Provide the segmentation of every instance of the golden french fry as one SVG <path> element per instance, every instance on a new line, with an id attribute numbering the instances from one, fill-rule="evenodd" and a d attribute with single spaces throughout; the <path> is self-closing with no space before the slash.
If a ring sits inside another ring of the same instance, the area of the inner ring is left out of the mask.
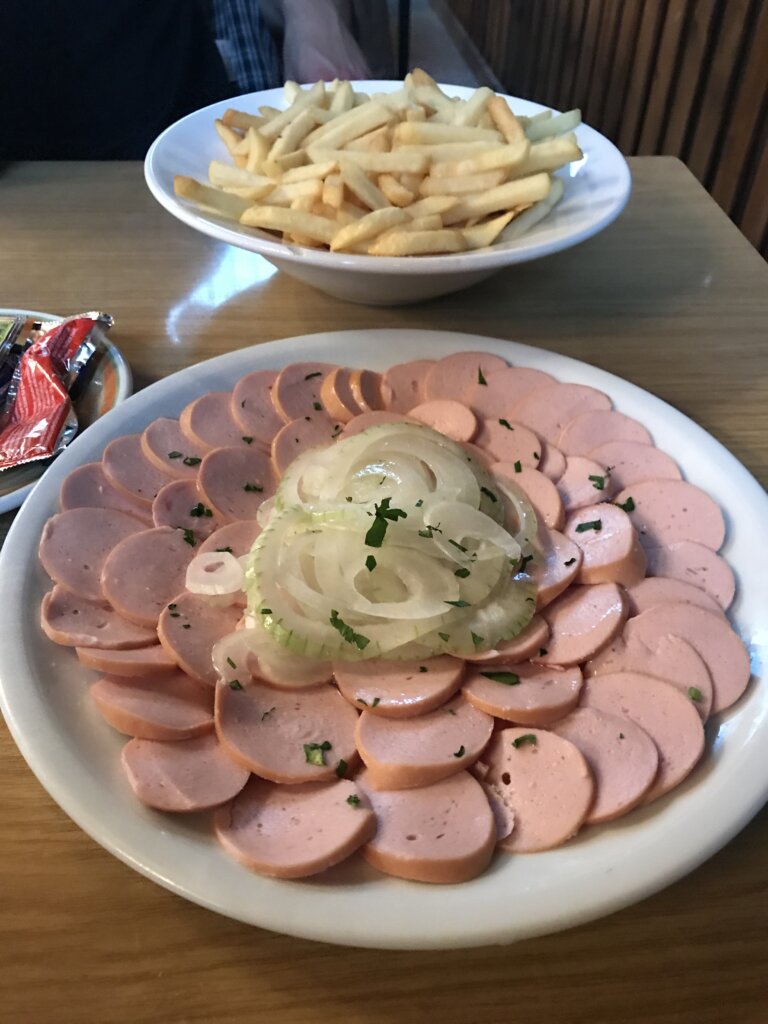
<path id="1" fill-rule="evenodd" d="M 405 119 L 409 122 L 424 122 L 426 119 L 426 110 L 422 105 L 418 104 L 408 108 L 405 112 Z"/>
<path id="2" fill-rule="evenodd" d="M 311 108 L 303 111 L 285 127 L 273 144 L 268 156 L 272 160 L 282 157 L 299 149 L 305 138 L 316 125 L 316 121 Z"/>
<path id="3" fill-rule="evenodd" d="M 209 165 L 209 180 L 212 185 L 219 187 L 230 187 L 255 188 L 266 187 L 270 189 L 274 187 L 274 182 L 268 177 L 251 173 L 245 168 L 240 168 L 214 159 Z"/>
<path id="4" fill-rule="evenodd" d="M 269 140 L 275 140 L 291 122 L 297 118 L 303 111 L 314 105 L 322 105 L 325 93 L 323 82 L 317 82 L 307 91 L 302 90 L 300 95 L 297 95 L 291 105 L 284 111 L 277 113 L 260 128 L 261 133 Z"/>
<path id="5" fill-rule="evenodd" d="M 244 211 L 240 218 L 240 223 L 246 226 L 261 228 L 273 231 L 304 235 L 329 245 L 338 229 L 336 223 L 328 218 L 316 216 L 302 211 L 289 209 L 285 207 L 265 206 L 252 206 Z"/>
<path id="6" fill-rule="evenodd" d="M 384 124 L 378 128 L 346 143 L 343 148 L 346 151 L 387 152 L 391 149 L 391 132 L 388 124 Z M 322 142 L 317 145 L 322 146 Z"/>
<path id="7" fill-rule="evenodd" d="M 305 150 L 298 150 L 293 153 L 287 154 L 272 160 L 268 159 L 264 160 L 261 166 L 261 172 L 273 178 L 277 181 L 281 180 L 283 174 L 288 170 L 294 169 L 307 163 L 308 158 Z"/>
<path id="8" fill-rule="evenodd" d="M 455 207 L 444 214 L 444 224 L 453 225 L 473 216 L 482 216 L 508 209 L 525 203 L 536 202 L 547 197 L 551 187 L 551 180 L 549 174 L 541 173 L 529 177 L 505 183 L 487 191 L 461 198 Z"/>
<path id="9" fill-rule="evenodd" d="M 487 107 L 488 112 L 493 122 L 508 144 L 519 144 L 525 140 L 525 133 L 521 123 L 502 97 L 494 96 L 488 100 Z"/>
<path id="10" fill-rule="evenodd" d="M 415 122 L 400 122 L 395 128 L 394 139 L 405 145 L 431 144 L 438 143 L 484 141 L 489 141 L 499 144 L 503 141 L 501 134 L 497 131 L 468 126 L 443 124 L 427 121 L 423 123 Z"/>
<path id="11" fill-rule="evenodd" d="M 340 173 L 333 173 L 324 179 L 322 191 L 322 202 L 326 205 L 334 209 L 340 209 L 342 205 L 344 197 L 344 185 Z"/>
<path id="12" fill-rule="evenodd" d="M 269 144 L 265 138 L 259 134 L 257 129 L 250 127 L 247 132 L 246 137 L 249 143 L 249 152 L 246 163 L 246 169 L 252 173 L 261 169 L 263 163 L 266 159 L 270 148 Z"/>
<path id="13" fill-rule="evenodd" d="M 549 118 L 530 122 L 525 129 L 526 134 L 530 141 L 535 142 L 550 136 L 558 135 L 574 131 L 581 123 L 581 110 L 574 109 Z"/>
<path id="14" fill-rule="evenodd" d="M 383 256 L 402 256 L 460 252 L 467 247 L 461 231 L 445 229 L 427 231 L 389 231 L 386 238 L 378 239 L 369 248 L 369 254 Z"/>
<path id="15" fill-rule="evenodd" d="M 425 144 L 403 144 L 393 139 L 393 150 L 422 153 L 426 155 L 434 162 L 460 161 L 471 157 L 487 150 L 493 150 L 499 148 L 499 142 L 489 141 L 438 143 L 433 145 Z"/>
<path id="16" fill-rule="evenodd" d="M 505 178 L 505 172 L 501 170 L 492 170 L 477 174 L 469 174 L 458 177 L 445 177 L 435 178 L 428 176 L 422 181 L 419 191 L 422 196 L 435 195 L 462 195 L 493 188 L 501 184 Z"/>
<path id="17" fill-rule="evenodd" d="M 296 199 L 300 197 L 310 197 L 314 200 L 321 198 L 323 191 L 323 182 L 319 179 L 310 179 L 285 185 L 275 184 L 272 191 L 269 195 L 269 205 L 280 206 L 289 205 Z"/>
<path id="18" fill-rule="evenodd" d="M 174 181 L 174 193 L 181 198 L 189 200 L 215 214 L 231 220 L 238 221 L 242 215 L 249 207 L 249 202 L 235 195 L 231 195 L 216 188 L 201 183 L 192 178 L 184 176 L 175 176 Z"/>
<path id="19" fill-rule="evenodd" d="M 400 151 L 378 153 L 358 150 L 328 150 L 310 145 L 308 152 L 310 158 L 316 162 L 323 162 L 331 160 L 347 163 L 353 163 L 367 173 L 397 173 L 422 174 L 426 172 L 429 162 L 426 156 L 418 154 L 404 154 Z"/>
<path id="20" fill-rule="evenodd" d="M 413 218 L 434 214 L 444 215 L 450 211 L 458 205 L 459 201 L 458 197 L 454 196 L 428 196 L 416 201 L 406 208 L 406 212 Z"/>
<path id="21" fill-rule="evenodd" d="M 533 226 L 541 221 L 562 198 L 564 191 L 564 186 L 561 178 L 553 178 L 550 192 L 546 198 L 534 204 L 518 216 L 502 231 L 501 238 L 504 242 L 514 240 L 529 231 Z"/>
<path id="22" fill-rule="evenodd" d="M 553 171 L 569 163 L 583 158 L 583 152 L 577 144 L 575 134 L 569 133 L 568 135 L 555 137 L 538 142 L 530 146 L 530 150 L 524 161 L 515 167 L 510 169 L 510 177 L 515 178 L 532 174 L 541 171 Z"/>
<path id="23" fill-rule="evenodd" d="M 342 180 L 353 194 L 372 210 L 387 208 L 391 205 L 378 187 L 374 185 L 363 170 L 356 164 L 343 157 L 339 162 Z"/>
<path id="24" fill-rule="evenodd" d="M 268 178 L 269 186 L 250 187 L 234 186 L 215 186 L 224 192 L 241 198 L 249 201 L 249 205 L 256 203 L 264 199 L 275 189 L 275 183 Z"/>
<path id="25" fill-rule="evenodd" d="M 341 251 L 375 237 L 384 231 L 408 219 L 406 212 L 394 207 L 390 207 L 375 210 L 339 230 L 331 242 L 331 251 Z"/>
<path id="26" fill-rule="evenodd" d="M 481 115 L 485 112 L 488 102 L 494 94 L 488 87 L 481 87 L 475 91 L 471 98 L 465 101 L 462 106 L 458 106 L 453 110 L 452 124 L 476 127 Z"/>
<path id="27" fill-rule="evenodd" d="M 242 140 L 243 136 L 236 131 L 224 124 L 222 120 L 216 119 L 214 123 L 217 133 L 231 155 L 236 156 L 236 151 L 239 144 Z"/>
<path id="28" fill-rule="evenodd" d="M 434 161 L 430 168 L 430 174 L 433 178 L 454 177 L 477 174 L 498 169 L 508 170 L 523 165 L 532 147 L 528 140 L 523 137 L 518 142 L 476 152 L 468 157 L 456 160 Z"/>
<path id="29" fill-rule="evenodd" d="M 288 105 L 292 104 L 301 92 L 301 87 L 296 81 L 289 80 L 284 83 L 283 92 L 285 100 Z"/>
<path id="30" fill-rule="evenodd" d="M 316 179 L 323 179 L 338 170 L 338 164 L 334 161 L 330 161 L 323 163 L 315 163 L 305 164 L 285 171 L 282 175 L 281 180 L 281 184 L 289 184 L 301 181 Z"/>
<path id="31" fill-rule="evenodd" d="M 363 104 L 360 108 L 356 107 L 340 115 L 332 121 L 313 130 L 307 137 L 305 141 L 307 146 L 322 142 L 323 148 L 340 148 L 345 144 L 373 130 L 390 121 L 393 115 L 387 108 L 371 104 Z"/>
<path id="32" fill-rule="evenodd" d="M 311 197 L 306 195 L 298 197 L 291 202 L 290 209 L 307 213 L 312 213 L 316 201 Z M 299 233 L 295 233 L 289 236 L 293 243 L 302 246 L 314 248 L 322 248 L 323 242 L 308 236 Z"/>
<path id="33" fill-rule="evenodd" d="M 482 222 L 472 226 L 468 226 L 463 229 L 462 233 L 469 249 L 483 248 L 492 245 L 502 231 L 515 215 L 514 211 L 509 211 L 488 221 Z"/>
<path id="34" fill-rule="evenodd" d="M 266 121 L 263 117 L 251 114 L 231 108 L 229 108 L 223 114 L 221 118 L 222 123 L 227 127 L 247 132 L 250 127 L 258 128 Z"/>
<path id="35" fill-rule="evenodd" d="M 334 115 L 352 109 L 354 102 L 354 93 L 350 82 L 345 81 L 340 83 L 334 93 L 330 104 L 329 109 Z"/>
<path id="36" fill-rule="evenodd" d="M 406 207 L 412 203 L 416 197 L 414 192 L 409 189 L 396 177 L 389 173 L 379 174 L 378 181 L 378 186 L 388 201 L 398 207 Z"/>

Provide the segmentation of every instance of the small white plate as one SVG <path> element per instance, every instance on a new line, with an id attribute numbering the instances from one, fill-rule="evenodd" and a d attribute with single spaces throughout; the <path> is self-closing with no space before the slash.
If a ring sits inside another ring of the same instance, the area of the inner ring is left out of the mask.
<path id="1" fill-rule="evenodd" d="M 216 239 L 262 255 L 285 272 L 336 297 L 356 302 L 385 305 L 405 304 L 468 287 L 509 265 L 529 261 L 558 252 L 591 237 L 612 222 L 623 210 L 631 191 L 631 176 L 625 160 L 613 144 L 596 131 L 582 124 L 575 133 L 585 158 L 557 172 L 565 181 L 565 196 L 552 212 L 520 239 L 473 252 L 415 257 L 380 257 L 330 252 L 282 243 L 266 232 L 241 226 L 211 215 L 174 195 L 174 175 L 190 176 L 206 183 L 210 160 L 232 161 L 212 124 L 229 106 L 255 113 L 261 105 L 285 107 L 283 89 L 271 89 L 216 103 L 191 114 L 167 128 L 152 145 L 145 160 L 145 177 L 152 194 L 170 213 L 189 226 Z M 367 93 L 396 91 L 403 83 L 387 81 L 364 81 L 353 84 Z M 531 101 L 506 97 L 517 114 L 530 116 L 547 108 Z M 464 87 L 442 86 L 449 95 L 467 98 L 474 90 Z"/>
<path id="2" fill-rule="evenodd" d="M 118 348 L 102 335 L 105 351 L 95 368 L 94 373 L 78 402 L 77 411 L 81 432 L 129 396 L 132 389 L 132 376 L 129 365 Z M 5 470 L 0 473 L 0 514 L 13 510 L 21 505 L 50 464 L 44 460 Z M 44 322 L 62 320 L 59 316 L 25 310 L 0 308 L 0 316 L 24 315 Z"/>
<path id="3" fill-rule="evenodd" d="M 515 364 L 543 369 L 562 380 L 590 384 L 608 393 L 619 410 L 644 422 L 663 445 L 674 438 L 673 454 L 689 480 L 707 490 L 725 511 L 729 530 L 724 554 L 737 572 L 739 595 L 733 609 L 734 622 L 752 653 L 754 675 L 760 677 L 768 648 L 768 567 L 764 539 L 768 497 L 747 471 L 717 441 L 675 409 L 628 382 L 576 360 L 514 343 L 446 332 L 369 330 L 299 337 L 240 350 L 184 370 L 142 391 L 76 439 L 45 475 L 14 524 L 0 556 L 4 598 L 0 627 L 0 699 L 10 730 L 33 771 L 66 813 L 98 842 L 136 870 L 186 898 L 234 918 L 280 932 L 342 944 L 395 948 L 463 947 L 506 942 L 563 929 L 627 906 L 681 877 L 719 849 L 755 814 L 768 796 L 768 687 L 764 678 L 755 678 L 737 707 L 708 726 L 707 756 L 689 780 L 670 796 L 613 824 L 589 828 L 561 849 L 528 856 L 498 855 L 485 875 L 460 886 L 432 886 L 381 876 L 356 858 L 313 881 L 281 882 L 251 874 L 232 860 L 215 844 L 207 817 L 164 816 L 141 807 L 121 773 L 118 754 L 124 739 L 105 725 L 87 699 L 86 682 L 96 677 L 79 666 L 72 652 L 49 643 L 40 632 L 36 608 L 48 584 L 37 562 L 37 544 L 46 519 L 56 510 L 60 482 L 76 465 L 99 457 L 107 440 L 143 428 L 156 416 L 175 416 L 189 400 L 211 389 L 230 388 L 245 371 L 279 367 L 293 360 L 324 360 L 382 369 L 392 363 L 468 349 L 493 351 Z"/>

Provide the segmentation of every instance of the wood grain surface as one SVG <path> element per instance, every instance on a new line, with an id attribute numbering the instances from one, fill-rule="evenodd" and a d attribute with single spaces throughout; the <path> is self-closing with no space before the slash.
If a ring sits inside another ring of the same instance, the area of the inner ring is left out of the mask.
<path id="1" fill-rule="evenodd" d="M 7 1024 L 227 1024 L 231 1022 L 369 1024 L 433 1020 L 442 1024 L 536 1020 L 548 1024 L 765 1024 L 768 1019 L 768 860 L 768 814 L 765 810 L 727 847 L 688 877 L 638 905 L 571 931 L 510 946 L 440 953 L 349 950 L 278 936 L 227 920 L 169 894 L 111 857 L 71 823 L 41 788 L 3 727 L 0 733 L 0 1020 Z M 624 216 L 600 236 L 568 252 L 506 271 L 471 290 L 412 307 L 379 309 L 340 303 L 278 274 L 259 257 L 223 247 L 176 222 L 149 197 L 139 164 L 60 163 L 11 166 L 0 175 L 0 281 L 3 305 L 67 313 L 99 306 L 117 317 L 112 337 L 133 365 L 137 388 L 192 363 L 243 345 L 320 330 L 384 327 L 452 329 L 517 340 L 586 360 L 647 388 L 687 413 L 721 441 L 765 484 L 768 479 L 768 272 L 762 260 L 677 159 L 638 158 L 631 161 L 635 190 Z M 0 516 L 0 538 L 13 516 Z"/>

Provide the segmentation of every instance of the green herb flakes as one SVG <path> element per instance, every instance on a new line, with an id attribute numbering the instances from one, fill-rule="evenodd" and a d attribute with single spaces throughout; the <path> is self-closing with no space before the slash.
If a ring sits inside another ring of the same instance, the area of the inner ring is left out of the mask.
<path id="1" fill-rule="evenodd" d="M 468 602 L 462 599 L 455 601 L 445 601 L 444 603 L 454 607 L 461 608 L 465 608 L 470 606 Z"/>
<path id="2" fill-rule="evenodd" d="M 229 546 L 222 546 L 224 547 L 215 548 L 216 552 L 224 553 L 228 553 L 233 554 L 233 549 Z"/>
<path id="3" fill-rule="evenodd" d="M 499 500 L 496 494 L 488 488 L 484 486 L 481 486 L 480 490 L 492 503 L 496 503 Z"/>
<path id="4" fill-rule="evenodd" d="M 243 690 L 243 687 L 239 680 L 233 679 L 228 682 L 229 688 L 236 691 L 239 690 Z"/>
<path id="5" fill-rule="evenodd" d="M 242 438 L 243 442 L 249 445 L 250 445 L 254 442 L 252 441 L 254 440 L 252 436 L 243 435 Z"/>
<path id="6" fill-rule="evenodd" d="M 303 748 L 306 762 L 307 763 L 319 766 L 325 766 L 325 752 L 332 749 L 332 745 L 329 741 L 325 740 L 320 743 L 313 743 L 303 744 Z"/>
<path id="7" fill-rule="evenodd" d="M 521 473 L 522 471 L 522 465 L 520 460 L 518 460 L 514 462 L 514 469 L 515 473 Z"/>
<path id="8" fill-rule="evenodd" d="M 188 456 L 182 459 L 184 465 L 191 467 L 199 465 L 202 460 L 200 457 L 194 456 Z"/>
<path id="9" fill-rule="evenodd" d="M 459 578 L 467 578 L 470 574 L 470 570 L 466 568 L 460 568 L 454 571 L 454 575 Z"/>
<path id="10" fill-rule="evenodd" d="M 589 531 L 601 532 L 602 527 L 602 521 L 599 519 L 580 523 L 576 526 L 575 531 L 577 533 L 583 533 Z"/>
<path id="11" fill-rule="evenodd" d="M 623 503 L 617 503 L 618 507 L 627 513 L 630 513 L 634 511 L 636 507 L 632 496 L 628 496 L 627 500 Z"/>
<path id="12" fill-rule="evenodd" d="M 604 491 L 605 485 L 606 477 L 601 475 L 589 475 L 588 480 L 592 483 L 594 488 L 599 491 Z"/>
<path id="13" fill-rule="evenodd" d="M 344 778 L 346 774 L 348 766 L 347 762 L 343 759 L 340 759 L 337 764 L 335 770 L 335 774 L 340 778 Z"/>
<path id="14" fill-rule="evenodd" d="M 487 386 L 487 381 L 483 375 L 482 368 L 478 365 L 478 384 L 482 386 Z"/>
<path id="15" fill-rule="evenodd" d="M 227 663 L 231 668 L 236 669 L 236 664 L 231 657 L 227 657 L 226 660 Z"/>
<path id="16" fill-rule="evenodd" d="M 346 642 L 352 644 L 362 651 L 370 642 L 369 638 L 359 633 L 355 632 L 353 628 L 345 623 L 339 616 L 337 610 L 331 610 L 330 623 L 340 634 Z"/>
<path id="17" fill-rule="evenodd" d="M 474 646 L 478 647 L 485 642 L 485 638 L 477 634 L 472 631 L 470 631 L 471 638 Z"/>
<path id="18" fill-rule="evenodd" d="M 353 807 L 358 807 L 360 804 L 360 799 L 358 795 L 352 794 L 346 798 L 346 802 Z"/>
<path id="19" fill-rule="evenodd" d="M 689 687 L 687 692 L 690 699 L 695 702 L 701 702 L 703 698 L 701 691 L 695 687 Z"/>
<path id="20" fill-rule="evenodd" d="M 527 744 L 534 746 L 537 744 L 537 737 L 533 734 L 525 734 L 512 741 L 512 746 L 517 749 Z"/>
<path id="21" fill-rule="evenodd" d="M 183 536 L 184 542 L 193 547 L 196 545 L 196 539 L 194 534 L 191 529 L 183 529 Z"/>
<path id="22" fill-rule="evenodd" d="M 453 753 L 454 758 L 460 758 L 464 756 L 466 752 L 464 745 L 461 745 L 457 752 Z"/>
<path id="23" fill-rule="evenodd" d="M 322 376 L 322 371 L 316 371 L 306 375 L 304 379 L 306 381 Z"/>
<path id="24" fill-rule="evenodd" d="M 167 454 L 167 458 L 173 460 L 180 458 L 182 458 L 183 453 L 178 451 L 172 451 Z"/>
<path id="25" fill-rule="evenodd" d="M 512 686 L 520 684 L 520 677 L 514 673 L 506 671 L 490 671 L 479 673 L 484 677 L 494 682 L 500 683 L 504 685 Z"/>
<path id="26" fill-rule="evenodd" d="M 249 482 L 244 485 L 243 490 L 248 493 L 259 493 L 263 492 L 264 488 L 262 485 L 251 483 Z"/>
<path id="27" fill-rule="evenodd" d="M 500 418 L 498 421 L 500 425 L 509 430 L 514 430 L 514 427 L 510 424 L 508 420 L 504 418 Z"/>

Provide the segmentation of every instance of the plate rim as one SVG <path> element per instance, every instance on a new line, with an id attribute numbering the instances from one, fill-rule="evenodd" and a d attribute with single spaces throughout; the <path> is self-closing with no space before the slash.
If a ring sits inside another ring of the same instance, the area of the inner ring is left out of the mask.
<path id="1" fill-rule="evenodd" d="M 121 847 L 116 839 L 95 827 L 68 788 L 65 780 L 51 778 L 50 772 L 19 720 L 13 697 L 9 703 L 5 680 L 30 667 L 25 648 L 19 654 L 6 642 L 19 628 L 12 615 L 0 623 L 0 671 L 0 704 L 12 735 L 29 766 L 62 810 L 99 844 L 137 871 L 185 898 L 236 919 L 290 935 L 340 944 L 377 948 L 426 949 L 467 947 L 509 942 L 564 929 L 608 914 L 642 899 L 688 873 L 723 846 L 753 817 L 768 797 L 768 751 L 753 743 L 748 751 L 750 798 L 730 803 L 728 825 L 709 832 L 704 842 L 681 860 L 675 860 L 653 875 L 633 878 L 632 884 L 616 887 L 616 877 L 601 879 L 606 888 L 599 898 L 527 921 L 522 927 L 519 921 L 489 924 L 475 921 L 468 930 L 445 926 L 445 917 L 426 917 L 415 934 L 403 935 L 391 920 L 375 934 L 357 921 L 317 921 L 292 914 L 281 907 L 264 914 L 262 906 L 244 913 L 242 906 L 223 908 L 220 901 L 173 878 L 157 855 Z M 626 380 L 581 360 L 507 340 L 435 330 L 372 329 L 326 332 L 298 336 L 230 352 L 181 370 L 135 395 L 94 424 L 91 441 L 123 431 L 132 412 L 150 418 L 156 399 L 175 387 L 176 391 L 217 373 L 230 376 L 251 358 L 256 360 L 249 368 L 277 366 L 326 350 L 329 341 L 353 343 L 364 335 L 370 348 L 365 357 L 370 364 L 385 364 L 389 342 L 401 340 L 409 352 L 439 347 L 441 354 L 464 350 L 498 351 L 516 365 L 535 365 L 554 361 L 562 379 L 571 380 L 586 373 L 595 386 L 604 386 L 619 409 L 627 395 L 648 402 L 693 430 L 693 440 L 715 450 L 737 475 L 741 489 L 768 510 L 768 497 L 748 470 L 713 437 L 678 410 Z M 78 437 L 51 469 L 56 472 L 46 478 L 46 484 L 16 519 L 0 557 L 0 571 L 10 576 L 10 591 L 20 586 L 21 568 L 8 553 L 13 548 L 15 556 L 31 543 L 23 534 L 27 523 L 49 514 L 61 477 L 81 461 L 80 450 L 87 447 Z M 382 890 L 388 900 L 401 889 L 408 900 L 437 909 L 450 900 L 462 906 L 478 887 L 472 883 L 451 887 L 429 887 L 377 878 L 376 890 Z M 300 901 L 311 899 L 323 906 L 328 905 L 311 885 L 277 883 L 277 902 L 295 903 L 288 893 L 298 888 Z M 748 700 L 761 713 L 760 727 L 768 729 L 768 694 L 761 698 L 753 682 Z M 696 796 L 709 781 L 695 782 L 691 788 L 672 796 L 672 801 L 702 802 Z M 642 827 L 650 816 L 651 827 L 634 840 L 641 848 L 647 832 L 656 832 L 652 812 L 634 822 Z M 732 714 L 721 716 L 719 726 L 727 732 L 743 706 L 742 701 Z M 370 894 L 367 885 L 353 890 L 360 910 Z M 683 843 L 688 838 L 672 818 L 664 824 Z M 267 893 L 270 885 L 253 885 L 254 892 Z M 202 859 L 207 861 L 211 852 L 209 843 L 200 848 L 208 850 Z M 621 400 L 610 387 L 618 382 Z M 558 850 L 536 856 L 550 859 Z M 604 833 L 592 833 L 603 843 Z M 440 899 L 431 895 L 440 890 Z M 488 873 L 493 879 L 498 869 Z M 573 844 L 560 850 L 575 849 Z M 666 804 L 657 813 L 664 814 Z M 715 762 L 713 750 L 708 755 Z"/>

